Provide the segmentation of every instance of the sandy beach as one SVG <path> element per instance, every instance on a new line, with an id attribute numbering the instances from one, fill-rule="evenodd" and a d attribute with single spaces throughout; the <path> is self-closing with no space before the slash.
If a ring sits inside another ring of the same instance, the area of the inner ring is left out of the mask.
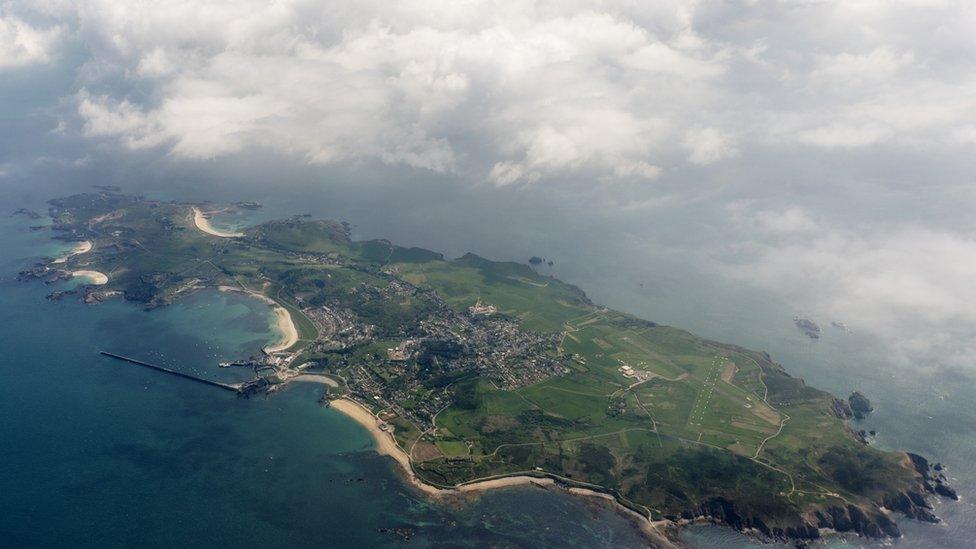
<path id="1" fill-rule="evenodd" d="M 380 421 L 368 410 L 353 400 L 346 398 L 331 401 L 331 408 L 339 411 L 361 424 L 370 432 L 376 443 L 376 451 L 380 454 L 392 457 L 399 465 L 412 485 L 424 492 L 431 495 L 443 495 L 454 490 L 444 490 L 425 483 L 414 474 L 407 454 L 395 441 L 392 434 L 379 428 Z"/>
<path id="2" fill-rule="evenodd" d="M 277 302 L 263 294 L 251 290 L 247 290 L 240 287 L 234 286 L 221 285 L 217 287 L 218 291 L 225 292 L 233 292 L 242 293 L 260 300 L 272 306 L 277 306 Z"/>
<path id="3" fill-rule="evenodd" d="M 340 383 L 326 376 L 310 374 L 302 374 L 293 378 L 293 381 L 300 382 L 314 383 L 326 385 L 333 387 L 338 387 Z"/>
<path id="4" fill-rule="evenodd" d="M 214 236 L 228 238 L 235 238 L 244 236 L 244 234 L 240 232 L 226 232 L 215 229 L 199 208 L 193 207 L 194 221 L 195 226 L 201 231 Z"/>
<path id="5" fill-rule="evenodd" d="M 218 291 L 225 292 L 239 292 L 261 300 L 270 305 L 273 309 L 276 315 L 276 323 L 277 329 L 280 335 L 278 340 L 275 344 L 267 346 L 263 349 L 265 352 L 270 353 L 286 350 L 297 342 L 299 338 L 299 334 L 288 310 L 281 306 L 274 300 L 260 293 L 233 286 L 222 285 L 218 287 Z"/>
<path id="6" fill-rule="evenodd" d="M 392 456 L 406 476 L 410 484 L 428 495 L 442 497 L 456 495 L 472 494 L 484 491 L 523 485 L 534 485 L 553 489 L 556 485 L 553 479 L 522 475 L 495 478 L 461 485 L 455 488 L 440 488 L 426 483 L 413 472 L 407 452 L 396 443 L 392 434 L 379 428 L 380 420 L 359 403 L 351 399 L 345 397 L 331 401 L 331 407 L 351 418 L 368 430 L 375 441 L 377 454 Z M 633 519 L 639 529 L 659 547 L 676 547 L 674 543 L 660 531 L 659 527 L 667 527 L 670 523 L 666 520 L 654 523 L 637 513 L 619 504 L 614 497 L 608 494 L 584 488 L 572 487 L 566 491 L 573 495 L 596 499 L 613 506 L 621 513 Z"/>
<path id="7" fill-rule="evenodd" d="M 107 283 L 108 279 L 107 275 L 97 271 L 89 270 L 80 270 L 71 272 L 73 277 L 82 277 L 90 279 L 90 284 L 99 285 L 103 285 Z"/>
<path id="8" fill-rule="evenodd" d="M 297 329 L 291 318 L 290 313 L 283 307 L 275 304 L 274 309 L 276 316 L 276 323 L 280 336 L 279 341 L 273 345 L 264 348 L 265 352 L 270 353 L 282 351 L 287 349 L 298 342 L 299 336 Z"/>
<path id="9" fill-rule="evenodd" d="M 540 478 L 528 476 L 511 476 L 465 484 L 458 487 L 457 491 L 462 493 L 483 491 L 514 486 L 532 484 L 538 486 L 553 486 L 556 482 L 549 478 Z"/>
<path id="10" fill-rule="evenodd" d="M 91 250 L 94 245 L 88 240 L 76 243 L 74 249 L 69 252 L 66 256 L 56 259 L 52 262 L 57 264 L 64 263 L 71 257 L 77 255 L 85 253 Z"/>

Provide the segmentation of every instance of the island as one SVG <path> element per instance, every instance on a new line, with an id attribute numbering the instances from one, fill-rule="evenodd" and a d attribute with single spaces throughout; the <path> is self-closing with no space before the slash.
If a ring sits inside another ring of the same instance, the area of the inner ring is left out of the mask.
<path id="1" fill-rule="evenodd" d="M 858 420 L 864 419 L 869 413 L 873 411 L 873 407 L 867 397 L 855 390 L 848 398 L 849 405 L 853 415 Z"/>
<path id="2" fill-rule="evenodd" d="M 819 339 L 821 330 L 820 326 L 811 320 L 805 318 L 795 317 L 794 322 L 798 329 L 805 335 L 811 339 L 815 340 Z"/>
<path id="3" fill-rule="evenodd" d="M 228 233 L 212 228 L 208 218 L 220 210 L 208 205 L 151 200 L 105 191 L 53 199 L 49 212 L 57 238 L 73 244 L 72 252 L 36 263 L 22 272 L 20 278 L 54 283 L 77 276 L 85 281 L 76 291 L 90 304 L 116 296 L 148 308 L 163 306 L 202 288 L 241 293 L 263 301 L 274 310 L 282 337 L 255 356 L 220 365 L 253 370 L 253 379 L 233 385 L 207 382 L 245 396 L 270 394 L 296 380 L 319 380 L 325 393 L 322 401 L 372 430 L 378 451 L 395 458 L 412 484 L 435 497 L 529 482 L 611 502 L 638 521 L 653 545 L 670 546 L 678 526 L 701 520 L 720 522 L 763 539 L 809 540 L 830 529 L 879 539 L 901 535 L 891 512 L 936 523 L 930 499 L 956 495 L 920 455 L 874 449 L 846 423 L 853 413 L 849 404 L 790 375 L 766 353 L 707 339 L 595 304 L 580 289 L 517 262 L 495 262 L 471 253 L 452 260 L 426 249 L 398 246 L 386 240 L 353 241 L 348 224 L 299 216 Z M 106 351 L 106 356 L 153 367 Z"/>

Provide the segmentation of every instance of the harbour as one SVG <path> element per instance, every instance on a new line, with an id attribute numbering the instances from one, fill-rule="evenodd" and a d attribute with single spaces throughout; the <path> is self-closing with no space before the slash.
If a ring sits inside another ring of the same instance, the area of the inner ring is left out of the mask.
<path id="1" fill-rule="evenodd" d="M 105 351 L 99 351 L 99 354 L 116 360 L 130 363 L 201 383 L 209 385 L 240 394 L 242 393 L 246 384 L 229 384 L 207 379 L 187 373 L 142 361 L 137 359 Z"/>

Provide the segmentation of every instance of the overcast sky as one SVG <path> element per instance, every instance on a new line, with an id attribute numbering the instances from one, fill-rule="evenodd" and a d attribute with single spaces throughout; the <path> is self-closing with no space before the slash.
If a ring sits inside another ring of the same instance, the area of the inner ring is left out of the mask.
<path id="1" fill-rule="evenodd" d="M 7 128 L 0 137 L 0 185 L 24 184 L 48 165 L 80 170 L 108 159 L 147 158 L 189 170 L 260 157 L 322 171 L 379 165 L 391 189 L 425 177 L 450 182 L 460 191 L 510 201 L 547 196 L 555 208 L 615 237 L 625 234 L 635 253 L 684 254 L 689 262 L 733 282 L 766 291 L 825 319 L 844 318 L 885 338 L 906 360 L 937 355 L 946 363 L 976 371 L 976 246 L 974 158 L 976 140 L 976 3 L 943 1 L 619 2 L 556 2 L 185 1 L 32 0 L 0 3 L 0 112 Z M 285 176 L 266 185 L 289 185 Z"/>

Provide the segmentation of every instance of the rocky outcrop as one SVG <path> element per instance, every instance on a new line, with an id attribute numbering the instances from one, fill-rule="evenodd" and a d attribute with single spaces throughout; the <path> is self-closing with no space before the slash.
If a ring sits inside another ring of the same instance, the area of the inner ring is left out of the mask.
<path id="1" fill-rule="evenodd" d="M 729 526 L 737 530 L 754 532 L 764 538 L 782 540 L 815 539 L 819 538 L 818 528 L 799 520 L 796 525 L 785 527 L 770 527 L 761 518 L 749 515 L 740 510 L 734 502 L 721 497 L 716 497 L 703 502 L 695 509 L 682 512 L 681 519 L 690 521 L 704 519 Z"/>
<path id="2" fill-rule="evenodd" d="M 808 319 L 804 318 L 795 317 L 794 320 L 795 325 L 807 336 L 812 339 L 819 339 L 821 330 L 820 326 Z"/>
<path id="3" fill-rule="evenodd" d="M 29 219 L 34 220 L 38 219 L 42 216 L 38 212 L 25 208 L 19 208 L 11 213 L 11 216 L 23 215 Z"/>
<path id="4" fill-rule="evenodd" d="M 889 509 L 903 513 L 906 517 L 932 523 L 938 523 L 939 519 L 931 511 L 932 507 L 925 499 L 924 497 L 916 492 L 908 491 L 886 496 L 884 498 L 884 506 Z"/>
<path id="5" fill-rule="evenodd" d="M 713 498 L 699 505 L 697 509 L 685 511 L 680 518 L 690 521 L 704 519 L 729 526 L 741 531 L 753 533 L 766 540 L 789 541 L 820 539 L 820 529 L 829 529 L 843 533 L 855 533 L 867 538 L 877 539 L 901 537 L 901 533 L 896 523 L 879 510 L 866 511 L 856 505 L 834 506 L 814 511 L 811 516 L 797 519 L 792 525 L 770 526 L 763 519 L 744 512 L 737 507 L 735 503 L 724 498 Z M 908 495 L 904 495 L 907 505 L 900 498 L 894 503 L 911 510 L 914 514 L 913 518 L 924 520 L 931 515 L 924 506 L 915 504 Z"/>
<path id="6" fill-rule="evenodd" d="M 814 540 L 820 538 L 820 530 L 827 529 L 842 533 L 854 533 L 866 538 L 879 539 L 901 537 L 899 526 L 879 508 L 872 505 L 836 505 L 816 510 L 796 520 L 793 524 L 772 526 L 768 517 L 760 517 L 738 507 L 735 502 L 721 497 L 716 497 L 708 500 L 672 519 L 697 520 L 703 519 L 726 525 L 741 531 L 752 533 L 768 540 L 791 541 Z M 958 500 L 956 493 L 946 482 L 942 464 L 932 467 L 924 457 L 911 453 L 907 453 L 912 465 L 921 477 L 921 491 L 907 490 L 886 495 L 875 504 L 913 519 L 936 524 L 941 520 L 932 512 L 933 507 L 926 498 L 925 493 L 940 495 Z"/>
<path id="7" fill-rule="evenodd" d="M 62 290 L 58 291 L 55 291 L 47 295 L 46 299 L 50 301 L 58 301 L 62 299 L 67 296 L 77 294 L 76 290 Z"/>
<path id="8" fill-rule="evenodd" d="M 944 468 L 941 463 L 937 463 L 936 467 L 932 467 L 927 460 L 927 459 L 917 454 L 907 452 L 907 455 L 910 459 L 914 468 L 922 476 L 922 485 L 925 490 L 930 493 L 939 495 L 954 500 L 958 500 L 959 496 L 953 488 L 948 485 L 946 475 L 942 472 Z"/>
<path id="9" fill-rule="evenodd" d="M 869 399 L 859 392 L 855 391 L 848 397 L 849 406 L 853 414 L 856 419 L 862 419 L 867 416 L 867 414 L 873 411 L 873 407 L 870 402 Z"/>
<path id="10" fill-rule="evenodd" d="M 837 417 L 843 420 L 849 419 L 853 417 L 853 411 L 848 403 L 838 398 L 833 398 L 831 404 L 831 412 Z"/>
<path id="11" fill-rule="evenodd" d="M 852 532 L 870 538 L 900 537 L 901 533 L 896 523 L 882 513 L 873 511 L 868 513 L 858 506 L 849 505 L 845 506 L 834 506 L 815 512 L 816 525 L 820 528 L 828 528 L 840 532 Z"/>

